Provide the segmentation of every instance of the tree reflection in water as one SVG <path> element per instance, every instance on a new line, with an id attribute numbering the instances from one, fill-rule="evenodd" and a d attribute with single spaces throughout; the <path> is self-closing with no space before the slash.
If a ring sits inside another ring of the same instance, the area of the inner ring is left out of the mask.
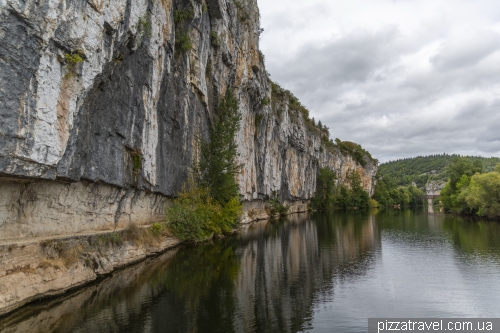
<path id="1" fill-rule="evenodd" d="M 498 261 L 500 249 L 500 225 L 475 221 L 468 222 L 438 215 L 400 211 L 389 211 L 377 215 L 358 212 L 304 215 L 294 215 L 284 220 L 257 223 L 244 227 L 239 234 L 208 243 L 184 247 L 125 269 L 100 282 L 63 297 L 31 305 L 0 319 L 0 331 L 6 332 L 296 332 L 311 329 L 318 304 L 333 303 L 342 306 L 342 301 L 335 298 L 335 292 L 346 293 L 346 288 L 339 289 L 338 284 L 361 283 L 368 278 L 377 280 L 370 283 L 371 288 L 382 282 L 377 274 L 391 274 L 380 270 L 382 244 L 392 244 L 392 249 L 439 249 L 444 252 L 449 248 L 461 259 L 465 260 L 472 255 Z M 462 274 L 472 274 L 465 265 Z M 333 317 L 343 315 L 331 313 Z"/>

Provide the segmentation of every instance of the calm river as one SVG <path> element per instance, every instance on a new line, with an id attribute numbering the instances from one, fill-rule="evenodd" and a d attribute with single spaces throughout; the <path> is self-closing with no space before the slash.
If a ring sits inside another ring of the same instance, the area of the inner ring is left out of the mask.
<path id="1" fill-rule="evenodd" d="M 257 223 L 243 228 L 240 234 L 207 244 L 179 248 L 118 272 L 104 280 L 59 298 L 30 305 L 0 320 L 0 332 L 247 332 L 366 332 L 368 317 L 500 317 L 500 224 L 466 220 L 419 211 L 389 211 L 376 213 L 343 213 L 294 215 L 282 221 Z"/>

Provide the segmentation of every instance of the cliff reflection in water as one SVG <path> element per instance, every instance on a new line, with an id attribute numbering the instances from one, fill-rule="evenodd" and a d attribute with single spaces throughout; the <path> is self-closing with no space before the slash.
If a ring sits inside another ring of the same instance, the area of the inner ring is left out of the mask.
<path id="1" fill-rule="evenodd" d="M 307 328 L 312 318 L 314 301 L 319 298 L 332 297 L 334 279 L 364 273 L 369 266 L 376 246 L 379 242 L 380 236 L 373 219 L 367 216 L 357 220 L 351 216 L 334 224 L 327 216 L 320 216 L 314 221 L 304 215 L 292 217 L 283 222 L 265 222 L 249 226 L 239 236 L 219 242 L 197 246 L 176 255 L 164 277 L 165 285 L 168 291 L 155 309 L 152 324 L 154 331 L 202 332 L 265 332 L 269 331 L 284 332 L 295 332 Z"/>
<path id="2" fill-rule="evenodd" d="M 241 267 L 236 284 L 239 313 L 235 321 L 236 331 L 275 331 L 294 332 L 306 328 L 312 319 L 312 305 L 317 298 L 333 297 L 333 283 L 335 277 L 342 278 L 348 275 L 364 274 L 373 256 L 373 249 L 379 242 L 380 236 L 372 218 L 364 217 L 356 222 L 352 216 L 333 224 L 330 217 L 323 215 L 313 216 L 314 221 L 300 217 L 294 217 L 279 225 L 268 223 L 251 227 L 241 238 L 245 245 L 241 247 Z"/>
<path id="3" fill-rule="evenodd" d="M 354 215 L 344 215 L 333 222 L 327 215 L 297 215 L 280 222 L 264 222 L 248 226 L 238 235 L 211 243 L 181 248 L 176 254 L 168 254 L 124 270 L 99 284 L 86 288 L 64 299 L 60 299 L 25 308 L 0 323 L 0 330 L 7 332 L 239 332 L 294 332 L 309 328 L 312 319 L 314 302 L 318 300 L 334 298 L 334 280 L 365 274 L 380 246 L 380 233 L 376 226 L 373 216 Z"/>

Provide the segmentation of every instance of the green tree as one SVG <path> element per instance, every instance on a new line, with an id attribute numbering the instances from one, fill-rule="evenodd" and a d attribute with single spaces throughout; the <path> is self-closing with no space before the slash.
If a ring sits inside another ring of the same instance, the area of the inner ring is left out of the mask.
<path id="1" fill-rule="evenodd" d="M 200 157 L 199 163 L 193 168 L 199 185 L 209 189 L 210 195 L 223 206 L 233 198 L 239 196 L 239 187 L 235 178 L 241 169 L 241 165 L 237 165 L 237 145 L 234 138 L 240 128 L 240 124 L 242 117 L 238 109 L 238 102 L 229 89 L 228 92 L 219 105 L 216 111 L 217 120 L 210 130 L 210 140 L 201 142 Z"/>
<path id="2" fill-rule="evenodd" d="M 377 180 L 373 198 L 381 205 L 385 207 L 389 207 L 395 204 L 398 204 L 402 206 L 407 206 L 414 207 L 419 205 L 422 203 L 420 197 L 424 194 L 421 190 L 414 186 L 398 187 L 397 183 L 390 177 L 386 175 L 382 176 L 379 169 L 379 172 L 376 177 Z"/>
<path id="3" fill-rule="evenodd" d="M 468 158 L 455 156 L 446 169 L 448 173 L 449 178 L 448 182 L 441 192 L 441 198 L 445 210 L 460 213 L 469 214 L 473 212 L 466 198 L 468 194 L 470 181 L 473 175 L 481 173 L 483 169 L 483 163 L 479 160 L 472 160 Z"/>
<path id="4" fill-rule="evenodd" d="M 344 185 L 340 185 L 337 191 L 337 193 L 335 199 L 335 205 L 339 208 L 343 209 L 347 209 L 350 207 L 351 199 L 351 193 L 348 188 Z"/>
<path id="5" fill-rule="evenodd" d="M 459 182 L 463 175 L 470 177 L 477 173 L 482 173 L 483 166 L 480 160 L 476 160 L 472 161 L 470 159 L 463 157 L 457 157 L 459 156 L 453 158 L 451 162 L 448 166 L 446 170 L 448 174 L 449 178 L 450 186 L 453 191 L 456 191 L 457 187 L 457 183 Z"/>
<path id="6" fill-rule="evenodd" d="M 236 224 L 242 212 L 242 206 L 239 196 L 239 187 L 235 178 L 241 168 L 237 163 L 237 147 L 234 138 L 240 127 L 241 115 L 238 110 L 238 102 L 229 90 L 216 110 L 217 120 L 209 130 L 211 140 L 200 142 L 200 160 L 193 167 L 194 174 L 196 182 L 192 181 L 185 186 L 173 204 L 167 211 L 167 218 L 174 235 L 182 240 L 203 240 L 214 234 L 220 234 L 230 231 Z"/>
<path id="7" fill-rule="evenodd" d="M 311 200 L 311 205 L 313 209 L 320 210 L 324 210 L 333 206 L 334 200 L 335 182 L 337 178 L 336 173 L 325 167 L 320 169 L 318 173 L 316 184 L 316 191 Z"/>
<path id="8" fill-rule="evenodd" d="M 477 210 L 477 214 L 481 216 L 486 216 L 492 218 L 498 218 L 500 215 L 500 173 L 496 172 L 492 172 L 484 174 L 477 174 L 472 177 L 467 193 L 465 195 L 465 200 L 470 207 Z"/>
<path id="9" fill-rule="evenodd" d="M 396 184 L 400 186 L 407 186 L 415 182 L 418 188 L 423 189 L 428 182 L 433 181 L 447 181 L 449 176 L 446 170 L 448 165 L 456 158 L 464 158 L 470 160 L 471 163 L 482 164 L 483 172 L 489 172 L 493 171 L 495 166 L 500 162 L 500 158 L 496 157 L 485 158 L 481 157 L 467 156 L 461 157 L 457 155 L 440 154 L 442 155 L 420 156 L 402 159 L 381 164 L 379 169 L 381 174 L 385 177 L 389 177 L 395 180 Z"/>
<path id="10" fill-rule="evenodd" d="M 357 171 L 352 171 L 348 176 L 348 180 L 350 184 L 350 192 L 351 202 L 350 206 L 354 208 L 358 208 L 360 209 L 369 207 L 369 196 L 362 186 L 361 177 Z"/>

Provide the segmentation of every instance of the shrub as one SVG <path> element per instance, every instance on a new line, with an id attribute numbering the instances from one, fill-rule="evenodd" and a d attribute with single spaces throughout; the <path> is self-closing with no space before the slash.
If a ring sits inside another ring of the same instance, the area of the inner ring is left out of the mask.
<path id="1" fill-rule="evenodd" d="M 237 0 L 235 0 L 234 3 L 236 7 L 238 15 L 238 18 L 240 22 L 245 23 L 250 17 L 246 9 L 241 1 Z"/>
<path id="2" fill-rule="evenodd" d="M 379 208 L 380 206 L 380 204 L 374 199 L 370 199 L 369 204 L 370 208 Z"/>
<path id="3" fill-rule="evenodd" d="M 222 208 L 218 217 L 218 224 L 217 228 L 220 228 L 220 230 L 216 229 L 215 231 L 218 235 L 223 232 L 229 232 L 236 226 L 241 215 L 243 213 L 241 201 L 240 201 L 239 197 L 235 196 L 229 200 L 226 204 L 222 206 Z"/>
<path id="4" fill-rule="evenodd" d="M 206 67 L 205 75 L 208 77 L 208 75 L 209 77 L 212 70 L 212 65 L 211 60 L 208 60 Z"/>
<path id="5" fill-rule="evenodd" d="M 255 115 L 255 121 L 254 119 L 255 129 L 257 133 L 257 129 L 260 125 L 265 116 L 264 114 L 258 113 L 256 114 Z"/>
<path id="6" fill-rule="evenodd" d="M 140 153 L 137 153 L 133 155 L 133 165 L 134 171 L 138 171 L 141 168 L 142 164 L 142 157 Z"/>
<path id="7" fill-rule="evenodd" d="M 153 223 L 150 227 L 149 229 L 150 231 L 153 235 L 158 237 L 159 236 L 162 234 L 164 228 L 162 224 L 158 223 Z"/>
<path id="8" fill-rule="evenodd" d="M 257 216 L 258 212 L 254 207 L 253 209 L 252 209 L 247 213 L 250 218 L 253 218 Z"/>
<path id="9" fill-rule="evenodd" d="M 270 198 L 268 203 L 269 205 L 267 208 L 268 215 L 272 218 L 274 218 L 277 216 L 284 216 L 287 214 L 289 207 L 280 203 L 278 196 L 276 192 L 274 192 L 272 197 Z"/>
<path id="10" fill-rule="evenodd" d="M 354 160 L 364 167 L 367 163 L 364 157 L 366 157 L 371 161 L 378 164 L 378 160 L 374 159 L 369 152 L 362 148 L 360 145 L 353 142 L 346 141 L 342 141 L 336 137 L 335 141 L 337 146 L 342 153 L 352 156 Z"/>
<path id="11" fill-rule="evenodd" d="M 114 246 L 118 246 L 123 244 L 122 234 L 115 232 L 111 233 L 110 233 L 99 235 L 97 239 L 97 245 L 100 246 L 107 246 L 109 245 Z"/>
<path id="12" fill-rule="evenodd" d="M 143 15 L 145 16 L 139 18 L 137 25 L 137 33 L 141 42 L 143 41 L 145 37 L 151 37 L 152 35 L 152 29 L 150 15 Z"/>
<path id="13" fill-rule="evenodd" d="M 180 24 L 184 23 L 185 20 L 192 19 L 194 16 L 194 12 L 192 8 L 184 8 L 186 9 L 179 10 L 175 10 L 174 15 L 174 23 L 176 24 Z"/>
<path id="14" fill-rule="evenodd" d="M 92 267 L 92 260 L 90 258 L 86 257 L 84 260 L 84 266 L 87 267 Z"/>
<path id="15" fill-rule="evenodd" d="M 193 183 L 189 183 L 181 192 L 173 204 L 167 211 L 167 218 L 170 223 L 169 226 L 176 237 L 182 240 L 192 240 L 199 241 L 207 239 L 213 234 L 220 234 L 231 231 L 236 224 L 238 218 L 241 214 L 241 204 L 237 198 L 232 198 L 226 205 L 222 206 L 211 197 L 208 190 L 200 187 Z"/>
<path id="16" fill-rule="evenodd" d="M 272 98 L 273 100 L 277 100 L 286 96 L 286 91 L 278 84 L 274 82 L 271 82 L 272 94 Z"/>
<path id="17" fill-rule="evenodd" d="M 258 52 L 259 56 L 259 59 L 261 63 L 264 63 L 265 61 L 265 56 L 262 52 L 262 51 L 259 50 Z"/>
<path id="18" fill-rule="evenodd" d="M 176 49 L 180 50 L 182 52 L 186 52 L 190 50 L 191 50 L 192 46 L 190 38 L 187 32 L 182 32 L 176 31 L 176 38 L 175 43 Z"/>
<path id="19" fill-rule="evenodd" d="M 220 47 L 222 42 L 219 36 L 216 31 L 211 31 L 210 33 L 210 37 L 211 45 L 214 47 Z"/>
<path id="20" fill-rule="evenodd" d="M 67 66 L 68 70 L 65 76 L 65 78 L 69 78 L 77 74 L 77 65 L 83 62 L 85 55 L 83 51 L 79 49 L 71 53 L 66 53 L 64 57 L 64 61 Z"/>
<path id="21" fill-rule="evenodd" d="M 73 53 L 75 54 L 65 54 L 65 59 L 68 64 L 73 65 L 83 62 L 83 60 L 82 56 L 78 53 Z"/>

